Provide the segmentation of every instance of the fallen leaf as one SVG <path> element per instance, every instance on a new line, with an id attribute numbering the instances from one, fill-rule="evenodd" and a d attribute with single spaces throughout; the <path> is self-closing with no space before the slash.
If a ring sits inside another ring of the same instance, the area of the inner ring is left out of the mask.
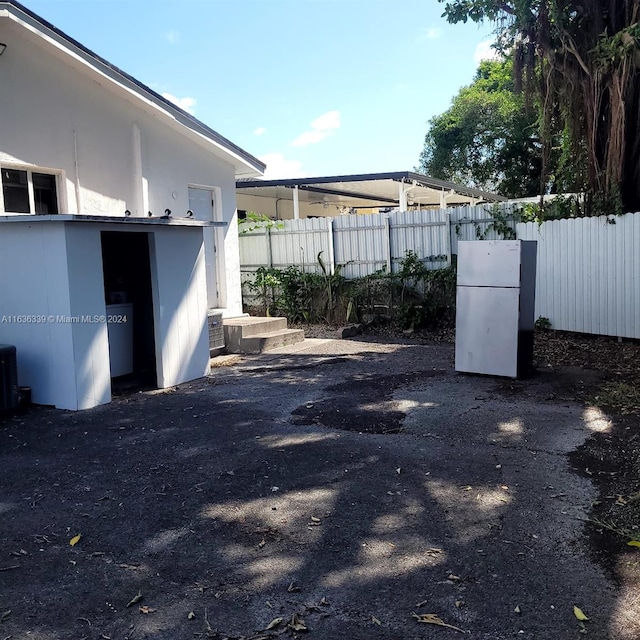
<path id="1" fill-rule="evenodd" d="M 458 631 L 462 633 L 466 633 L 463 629 L 446 623 L 436 614 L 424 614 L 418 615 L 414 613 L 411 615 L 420 623 L 431 624 L 446 627 Z"/>
<path id="2" fill-rule="evenodd" d="M 300 587 L 298 586 L 292 581 L 286 590 L 290 593 L 300 591 Z"/>
<path id="3" fill-rule="evenodd" d="M 371 619 L 372 623 L 377 624 L 375 625 L 381 626 L 381 622 L 374 616 L 372 616 Z"/>
<path id="4" fill-rule="evenodd" d="M 81 535 L 79 534 L 75 536 L 69 541 L 69 543 L 71 546 L 75 546 L 80 540 L 81 539 Z"/>
<path id="5" fill-rule="evenodd" d="M 324 597 L 320 600 L 319 604 L 323 606 L 329 606 L 329 602 L 326 597 Z"/>
<path id="6" fill-rule="evenodd" d="M 274 619 L 273 619 L 266 628 L 265 630 L 271 630 L 275 628 L 282 623 L 283 619 L 284 618 L 278 617 Z"/>
<path id="7" fill-rule="evenodd" d="M 575 616 L 578 620 L 583 621 L 589 620 L 589 619 L 580 608 L 574 605 L 573 610 L 573 612 Z"/>
<path id="8" fill-rule="evenodd" d="M 288 625 L 288 627 L 295 631 L 309 631 L 305 624 L 303 619 L 296 613 L 294 613 Z"/>
<path id="9" fill-rule="evenodd" d="M 258 549 L 262 549 L 266 544 L 266 540 L 264 538 L 257 544 Z"/>
<path id="10" fill-rule="evenodd" d="M 397 474 L 401 474 L 401 468 L 399 467 L 400 468 L 396 468 L 396 472 Z"/>
<path id="11" fill-rule="evenodd" d="M 629 546 L 640 547 L 640 541 L 636 540 L 631 540 L 626 544 Z"/>
<path id="12" fill-rule="evenodd" d="M 321 519 L 314 516 L 311 516 L 310 521 L 316 523 L 320 523 L 321 521 Z"/>
<path id="13" fill-rule="evenodd" d="M 189 611 L 187 618 L 188 620 L 192 620 L 196 618 L 196 614 L 192 611 L 190 613 Z"/>
<path id="14" fill-rule="evenodd" d="M 464 601 L 460 600 L 456 600 L 454 603 L 454 604 L 458 609 L 464 606 L 465 605 Z"/>
<path id="15" fill-rule="evenodd" d="M 156 609 L 145 606 L 147 605 L 139 607 L 139 609 L 140 613 L 145 614 L 147 614 L 152 613 L 156 611 Z"/>
<path id="16" fill-rule="evenodd" d="M 132 605 L 137 603 L 143 599 L 143 595 L 141 591 L 139 591 L 126 605 L 126 607 L 130 607 Z"/>
<path id="17" fill-rule="evenodd" d="M 462 490 L 465 491 L 471 491 L 472 489 L 472 487 L 470 486 L 469 486 L 462 487 Z"/>
<path id="18" fill-rule="evenodd" d="M 317 612 L 321 611 L 321 608 L 318 606 L 312 604 L 310 605 L 304 605 L 305 607 L 305 612 Z"/>
<path id="19" fill-rule="evenodd" d="M 7 610 L 0 615 L 0 622 L 2 622 L 8 618 L 11 615 L 12 611 L 13 610 Z"/>
<path id="20" fill-rule="evenodd" d="M 458 576 L 454 574 L 449 574 L 447 577 L 448 580 L 455 582 L 461 581 L 461 578 Z"/>
<path id="21" fill-rule="evenodd" d="M 425 552 L 425 554 L 432 556 L 434 556 L 439 554 L 443 552 L 443 549 L 439 548 L 428 548 Z"/>
<path id="22" fill-rule="evenodd" d="M 514 612 L 518 614 L 521 614 L 521 610 L 519 606 L 519 605 L 515 607 Z"/>

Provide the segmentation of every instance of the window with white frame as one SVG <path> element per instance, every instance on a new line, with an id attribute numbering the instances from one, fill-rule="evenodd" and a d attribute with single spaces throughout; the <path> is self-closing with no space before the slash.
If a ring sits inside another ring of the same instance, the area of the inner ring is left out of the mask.
<path id="1" fill-rule="evenodd" d="M 5 213 L 20 213 L 46 215 L 58 213 L 57 179 L 55 174 L 5 167 L 0 168 L 1 175 L 3 208 Z"/>

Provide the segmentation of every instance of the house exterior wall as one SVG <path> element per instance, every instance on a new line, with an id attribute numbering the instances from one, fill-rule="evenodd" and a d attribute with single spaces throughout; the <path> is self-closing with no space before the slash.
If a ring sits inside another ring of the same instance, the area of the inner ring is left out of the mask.
<path id="1" fill-rule="evenodd" d="M 290 219 L 294 218 L 293 202 L 290 200 L 278 200 L 271 198 L 242 194 L 237 194 L 237 206 L 239 210 L 251 211 L 268 216 L 269 218 L 281 220 Z M 341 214 L 340 210 L 334 205 L 312 204 L 300 199 L 299 202 L 299 214 L 301 219 L 311 217 L 335 217 Z M 318 200 L 322 198 L 322 194 L 318 194 Z"/>
<path id="2" fill-rule="evenodd" d="M 222 300 L 209 300 L 210 306 L 223 307 L 228 316 L 242 313 L 237 235 L 234 166 L 213 154 L 206 142 L 193 133 L 181 133 L 170 114 L 158 115 L 157 108 L 146 110 L 142 101 L 79 63 L 47 44 L 38 36 L 7 20 L 0 20 L 0 41 L 7 44 L 0 66 L 0 87 L 11 87 L 11 91 L 0 91 L 0 165 L 21 168 L 38 168 L 57 173 L 60 213 L 105 215 L 122 217 L 127 209 L 135 216 L 162 215 L 168 207 L 176 217 L 183 217 L 189 208 L 188 189 L 189 184 L 215 188 L 219 194 L 218 217 L 228 225 L 223 229 L 205 228 L 207 248 L 211 251 L 214 233 L 220 236 L 217 260 L 210 260 L 211 269 L 216 263 L 223 271 Z"/>
<path id="3" fill-rule="evenodd" d="M 106 313 L 101 238 L 99 229 L 94 225 L 64 224 L 65 233 L 70 310 L 70 316 L 76 318 L 86 316 L 104 317 Z M 73 374 L 75 378 L 76 406 L 67 408 L 84 409 L 110 402 L 111 397 L 110 359 L 107 326 L 106 322 L 93 322 L 81 321 L 70 324 L 72 334 L 73 352 Z"/>
<path id="4" fill-rule="evenodd" d="M 124 230 L 123 223 L 26 221 L 0 223 L 0 273 L 13 275 L 0 278 L 0 341 L 17 347 L 19 385 L 31 386 L 33 402 L 72 410 L 88 408 L 111 401 L 111 387 L 107 322 L 85 320 L 89 316 L 104 317 L 106 313 L 100 231 Z M 158 387 L 163 388 L 200 377 L 208 373 L 209 361 L 206 280 L 202 227 L 166 227 L 127 224 L 127 232 L 144 232 L 149 234 Z"/>
<path id="5" fill-rule="evenodd" d="M 69 294 L 65 231 L 62 224 L 50 225 L 4 224 L 0 230 L 0 273 L 12 276 L 0 278 L 0 342 L 15 345 L 17 349 L 19 384 L 32 387 L 32 402 L 68 409 L 77 409 L 73 336 L 71 324 L 49 320 L 70 316 L 71 303 Z"/>
<path id="6" fill-rule="evenodd" d="M 209 344 L 207 318 L 207 299 L 204 248 L 200 229 L 160 229 L 153 234 L 150 249 L 152 285 L 154 296 L 154 321 L 156 337 L 156 363 L 159 388 L 164 388 L 204 376 L 209 370 Z"/>

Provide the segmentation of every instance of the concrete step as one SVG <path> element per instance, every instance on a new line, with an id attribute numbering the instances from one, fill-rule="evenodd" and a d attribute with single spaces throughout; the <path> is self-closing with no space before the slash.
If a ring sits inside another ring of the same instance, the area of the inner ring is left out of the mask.
<path id="1" fill-rule="evenodd" d="M 253 354 L 262 353 L 269 350 L 301 342 L 305 339 L 303 330 L 297 329 L 283 329 L 275 331 L 266 332 L 241 338 L 239 342 L 239 353 Z"/>
<path id="2" fill-rule="evenodd" d="M 304 335 L 302 331 L 287 330 L 287 319 L 283 317 L 247 317 L 224 319 L 223 324 L 226 350 L 231 353 L 257 353 L 280 346 L 297 342 L 304 339 Z"/>

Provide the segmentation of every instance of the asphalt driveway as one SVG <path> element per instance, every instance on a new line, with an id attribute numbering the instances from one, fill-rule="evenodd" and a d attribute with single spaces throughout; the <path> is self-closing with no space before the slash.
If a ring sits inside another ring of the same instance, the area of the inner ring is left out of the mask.
<path id="1" fill-rule="evenodd" d="M 582 527 L 595 493 L 590 481 L 572 471 L 566 454 L 608 423 L 604 414 L 563 399 L 558 373 L 542 373 L 527 383 L 459 375 L 452 370 L 452 347 L 363 340 L 307 340 L 303 345 L 225 362 L 206 378 L 170 391 L 131 394 L 103 407 L 77 414 L 36 407 L 24 415 L 0 420 L 0 639 L 250 638 L 393 639 L 468 637 L 490 640 L 517 638 L 549 640 L 587 637 L 628 640 L 617 589 L 589 558 Z M 581 623 L 573 614 L 577 605 L 590 619 Z"/>

